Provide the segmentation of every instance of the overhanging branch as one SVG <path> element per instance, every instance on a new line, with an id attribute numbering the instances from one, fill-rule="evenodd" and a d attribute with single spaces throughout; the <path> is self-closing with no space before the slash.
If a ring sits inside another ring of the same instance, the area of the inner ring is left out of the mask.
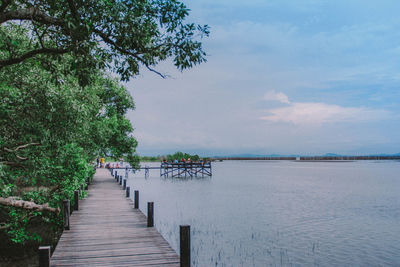
<path id="1" fill-rule="evenodd" d="M 3 205 L 30 210 L 41 211 L 47 211 L 55 213 L 59 213 L 61 209 L 57 208 L 54 208 L 50 207 L 47 203 L 42 205 L 34 203 L 35 202 L 21 200 L 16 197 L 10 197 L 6 198 L 0 197 L 0 204 Z"/>
<path id="2" fill-rule="evenodd" d="M 134 57 L 136 59 L 148 69 L 148 70 L 153 72 L 159 75 L 163 78 L 164 78 L 168 77 L 157 71 L 152 68 L 136 53 L 134 53 L 121 47 L 117 45 L 115 41 L 114 41 L 101 31 L 96 29 L 94 29 L 94 33 L 95 33 L 102 38 L 102 40 L 113 47 L 120 52 L 126 55 Z"/>
<path id="3" fill-rule="evenodd" d="M 45 13 L 37 8 L 33 7 L 29 8 L 9 11 L 1 13 L 0 14 L 0 24 L 12 20 L 28 20 L 40 22 L 46 24 L 61 26 L 65 26 L 63 21 L 56 18 L 50 16 Z"/>
<path id="4" fill-rule="evenodd" d="M 46 48 L 40 48 L 42 49 L 38 49 L 30 51 L 18 57 L 11 58 L 3 60 L 0 60 L 0 69 L 1 69 L 6 66 L 19 63 L 25 60 L 26 59 L 33 57 L 39 54 L 64 54 L 70 52 L 70 49 L 64 49 Z"/>

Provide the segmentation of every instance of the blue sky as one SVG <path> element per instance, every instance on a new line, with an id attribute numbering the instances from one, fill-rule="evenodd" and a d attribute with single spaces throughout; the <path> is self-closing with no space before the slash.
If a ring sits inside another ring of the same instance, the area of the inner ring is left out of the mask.
<path id="1" fill-rule="evenodd" d="M 126 85 L 136 101 L 136 110 L 128 114 L 135 128 L 135 135 L 139 141 L 138 152 L 143 155 L 152 155 L 170 153 L 180 150 L 205 155 L 223 155 L 249 153 L 256 154 L 298 154 L 309 155 L 331 153 L 359 155 L 377 153 L 400 153 L 400 142 L 398 135 L 400 128 L 400 17 L 397 12 L 400 8 L 400 1 L 285 1 L 189 0 L 184 2 L 191 10 L 190 21 L 211 26 L 211 36 L 204 41 L 204 47 L 208 54 L 208 62 L 182 73 L 175 70 L 170 62 L 161 63 L 157 69 L 172 76 L 165 80 L 152 73 L 145 71 Z"/>

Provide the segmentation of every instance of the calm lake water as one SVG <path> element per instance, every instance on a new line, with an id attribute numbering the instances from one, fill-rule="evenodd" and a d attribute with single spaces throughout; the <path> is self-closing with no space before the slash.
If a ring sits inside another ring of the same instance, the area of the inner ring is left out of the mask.
<path id="1" fill-rule="evenodd" d="M 158 170 L 150 170 L 150 178 L 144 179 L 144 172 L 130 173 L 128 183 L 132 189 L 140 191 L 140 209 L 147 215 L 147 201 L 154 201 L 155 208 L 155 226 L 175 250 L 179 252 L 179 225 L 186 224 L 191 225 L 192 239 L 192 266 L 400 266 L 400 161 L 314 162 L 270 161 L 225 161 L 213 163 L 213 176 L 205 178 L 160 178 Z M 159 164 L 143 163 L 142 166 L 159 166 Z"/>

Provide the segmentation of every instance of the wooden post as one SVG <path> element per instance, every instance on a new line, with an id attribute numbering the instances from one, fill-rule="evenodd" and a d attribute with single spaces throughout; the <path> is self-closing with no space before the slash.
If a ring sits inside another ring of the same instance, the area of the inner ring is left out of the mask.
<path id="1" fill-rule="evenodd" d="M 190 267 L 191 261 L 190 263 L 191 259 L 190 252 L 191 254 L 190 241 L 190 225 L 180 225 L 180 266 L 183 267 Z"/>
<path id="2" fill-rule="evenodd" d="M 84 190 L 84 185 L 82 183 L 80 186 L 81 191 L 83 192 Z"/>
<path id="3" fill-rule="evenodd" d="M 50 246 L 39 246 L 39 267 L 50 267 Z"/>
<path id="4" fill-rule="evenodd" d="M 85 190 L 88 190 L 88 183 L 86 183 L 85 186 Z"/>
<path id="5" fill-rule="evenodd" d="M 123 181 L 123 190 L 127 189 L 126 188 L 127 181 L 125 178 Z"/>
<path id="6" fill-rule="evenodd" d="M 76 190 L 74 192 L 74 210 L 78 210 L 79 208 L 79 192 L 80 191 Z"/>
<path id="7" fill-rule="evenodd" d="M 114 176 L 116 180 L 118 176 L 118 175 L 117 171 L 115 171 L 115 175 Z"/>
<path id="8" fill-rule="evenodd" d="M 122 185 L 122 176 L 123 175 L 119 176 L 119 184 Z"/>
<path id="9" fill-rule="evenodd" d="M 69 218 L 70 212 L 70 200 L 63 200 L 63 213 L 64 229 L 66 230 L 70 230 Z"/>
<path id="10" fill-rule="evenodd" d="M 126 197 L 129 198 L 130 196 L 130 187 L 128 187 L 130 186 L 126 187 Z"/>
<path id="11" fill-rule="evenodd" d="M 90 185 L 91 181 L 89 175 L 87 179 L 87 184 Z"/>
<path id="12" fill-rule="evenodd" d="M 148 212 L 147 221 L 147 227 L 154 227 L 154 202 L 148 202 L 147 208 Z"/>
<path id="13" fill-rule="evenodd" d="M 139 192 L 140 191 L 136 190 L 134 192 L 134 207 L 135 209 L 139 209 Z"/>

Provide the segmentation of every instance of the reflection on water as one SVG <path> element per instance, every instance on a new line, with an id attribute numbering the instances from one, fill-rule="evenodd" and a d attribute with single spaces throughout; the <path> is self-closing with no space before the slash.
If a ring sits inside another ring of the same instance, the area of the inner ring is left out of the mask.
<path id="1" fill-rule="evenodd" d="M 147 201 L 154 201 L 155 219 L 155 226 L 167 240 L 175 250 L 179 252 L 179 224 L 191 224 L 192 238 L 192 261 L 194 266 L 290 266 L 294 265 L 319 266 L 335 266 L 396 265 L 400 263 L 400 179 L 398 175 L 400 168 L 400 162 L 392 161 L 362 161 L 338 163 L 320 162 L 260 161 L 226 161 L 213 163 L 213 178 L 160 178 L 158 170 L 150 170 L 150 178 L 144 179 L 144 172 L 130 173 L 128 183 L 132 190 L 140 190 L 140 208 L 146 215 Z M 159 166 L 148 162 L 148 166 Z"/>

